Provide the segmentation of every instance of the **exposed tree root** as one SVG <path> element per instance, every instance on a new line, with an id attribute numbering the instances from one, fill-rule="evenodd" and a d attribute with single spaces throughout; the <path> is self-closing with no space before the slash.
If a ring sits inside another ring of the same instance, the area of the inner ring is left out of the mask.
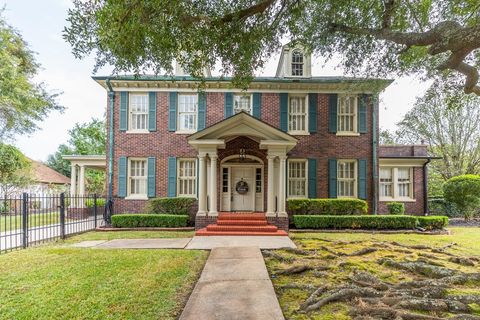
<path id="1" fill-rule="evenodd" d="M 377 261 L 379 264 L 398 269 L 406 270 L 414 273 L 432 278 L 441 278 L 451 276 L 457 273 L 457 271 L 438 266 L 434 266 L 430 264 L 423 262 L 418 261 L 412 262 L 398 262 L 388 258 L 382 258 Z"/>
<path id="2" fill-rule="evenodd" d="M 323 294 L 327 289 L 327 287 L 320 287 L 314 291 L 305 301 L 300 307 L 301 310 L 304 310 L 317 301 L 319 296 Z"/>
<path id="3" fill-rule="evenodd" d="M 379 249 L 377 249 L 373 247 L 367 247 L 365 248 L 364 248 L 349 254 L 347 254 L 345 255 L 350 257 L 354 256 L 359 256 L 364 255 L 375 252 Z"/>
<path id="4" fill-rule="evenodd" d="M 465 266 L 475 266 L 475 264 L 472 260 L 468 258 L 458 257 L 450 257 L 448 260 L 451 262 Z"/>
<path id="5" fill-rule="evenodd" d="M 294 258 L 292 257 L 286 257 L 279 254 L 273 251 L 268 250 L 264 250 L 263 252 L 262 250 L 263 255 L 270 258 L 283 262 L 290 263 L 294 261 Z"/>
<path id="6" fill-rule="evenodd" d="M 318 301 L 316 303 L 312 304 L 305 308 L 305 311 L 308 312 L 319 309 L 323 306 L 333 302 L 346 301 L 351 300 L 355 298 L 366 297 L 378 297 L 383 294 L 378 291 L 372 288 L 358 287 L 350 287 L 346 288 L 327 293 L 326 297 L 322 298 Z"/>
<path id="7" fill-rule="evenodd" d="M 313 267 L 308 265 L 298 265 L 286 269 L 280 270 L 275 273 L 278 275 L 288 275 L 302 273 L 313 269 Z"/>
<path id="8" fill-rule="evenodd" d="M 317 251 L 310 250 L 306 250 L 295 248 L 283 248 L 284 252 L 285 251 L 299 255 L 307 256 L 315 253 Z"/>

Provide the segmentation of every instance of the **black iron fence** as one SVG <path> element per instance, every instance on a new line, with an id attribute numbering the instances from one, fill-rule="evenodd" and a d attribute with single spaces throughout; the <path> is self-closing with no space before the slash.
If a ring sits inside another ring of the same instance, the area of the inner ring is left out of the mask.
<path id="1" fill-rule="evenodd" d="M 0 198 L 0 254 L 8 251 L 58 239 L 64 239 L 68 236 L 92 230 L 104 224 L 105 200 L 104 196 L 88 195 L 51 194 L 40 195 L 23 193 L 19 195 Z"/>

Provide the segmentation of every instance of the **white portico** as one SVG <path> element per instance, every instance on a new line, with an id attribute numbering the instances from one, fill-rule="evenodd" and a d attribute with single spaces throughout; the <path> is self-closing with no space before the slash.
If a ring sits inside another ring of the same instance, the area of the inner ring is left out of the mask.
<path id="1" fill-rule="evenodd" d="M 286 217 L 286 164 L 287 154 L 297 143 L 297 139 L 257 119 L 246 113 L 241 112 L 192 135 L 188 139 L 189 144 L 193 146 L 198 152 L 198 216 L 217 216 L 219 211 L 257 211 L 266 212 L 267 217 Z"/>

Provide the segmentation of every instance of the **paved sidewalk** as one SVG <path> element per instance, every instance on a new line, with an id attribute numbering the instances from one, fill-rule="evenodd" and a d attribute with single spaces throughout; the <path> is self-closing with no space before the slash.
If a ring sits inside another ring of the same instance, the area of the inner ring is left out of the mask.
<path id="1" fill-rule="evenodd" d="M 211 252 L 200 278 L 195 287 L 179 320 L 222 320 L 226 319 L 233 320 L 283 320 L 284 318 L 267 271 L 262 255 L 258 247 L 230 247 L 226 248 L 214 248 Z"/>
<path id="2" fill-rule="evenodd" d="M 263 249 L 297 248 L 296 246 L 288 236 L 194 236 L 185 249 L 201 249 L 208 250 L 219 247 L 257 247 Z"/>

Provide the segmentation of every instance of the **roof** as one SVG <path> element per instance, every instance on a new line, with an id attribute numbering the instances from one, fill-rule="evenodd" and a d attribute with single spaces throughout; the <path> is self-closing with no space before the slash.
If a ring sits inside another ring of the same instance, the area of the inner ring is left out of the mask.
<path id="1" fill-rule="evenodd" d="M 42 163 L 37 161 L 32 160 L 32 170 L 34 178 L 36 182 L 52 184 L 70 184 L 70 178 L 54 170 Z"/>

